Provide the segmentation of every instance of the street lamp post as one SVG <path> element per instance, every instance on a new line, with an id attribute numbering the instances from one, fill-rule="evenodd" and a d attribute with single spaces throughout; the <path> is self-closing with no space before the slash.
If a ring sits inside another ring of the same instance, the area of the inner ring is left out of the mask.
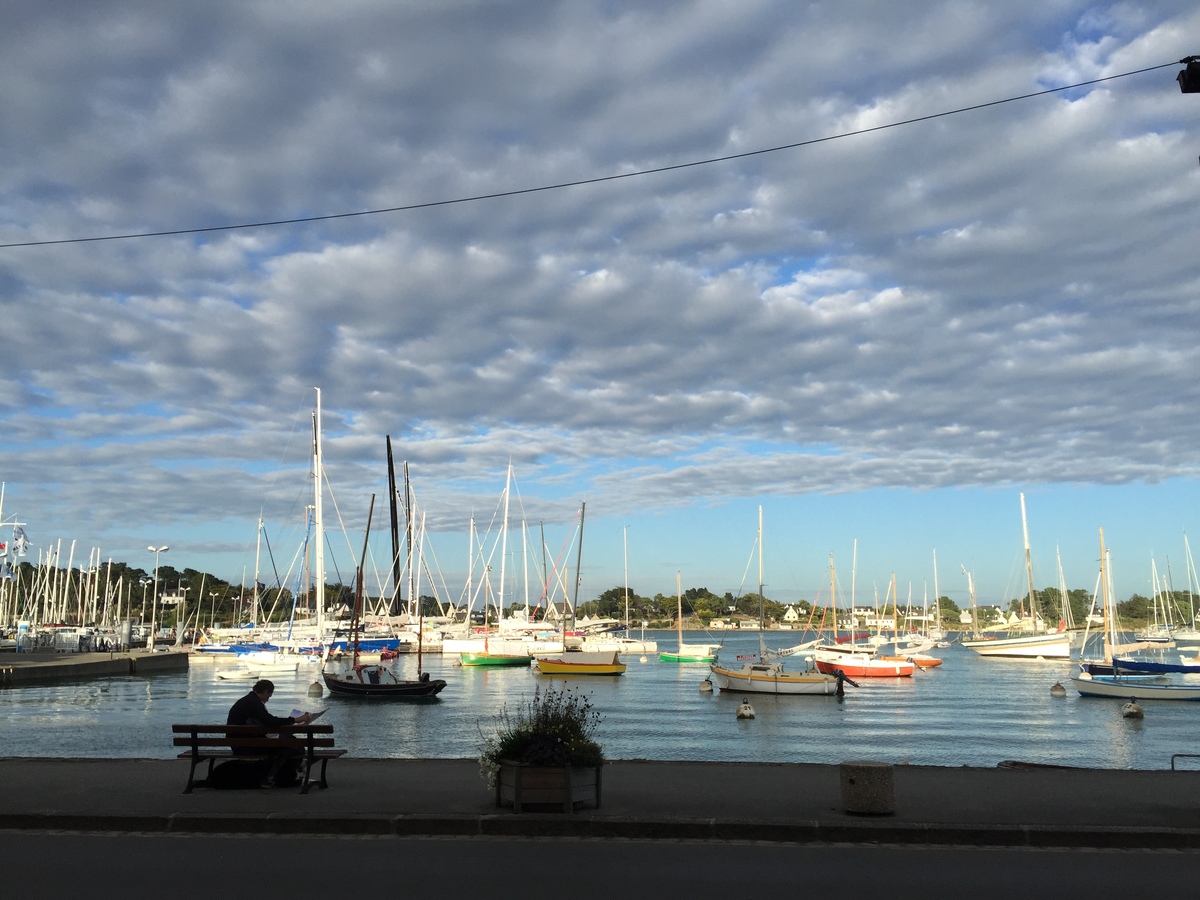
<path id="1" fill-rule="evenodd" d="M 155 564 L 153 580 L 152 610 L 150 624 L 150 629 L 147 641 L 147 649 L 152 652 L 154 648 L 156 621 L 158 584 L 159 557 L 161 553 L 170 550 L 166 544 L 160 547 L 149 546 L 148 550 L 155 554 Z"/>

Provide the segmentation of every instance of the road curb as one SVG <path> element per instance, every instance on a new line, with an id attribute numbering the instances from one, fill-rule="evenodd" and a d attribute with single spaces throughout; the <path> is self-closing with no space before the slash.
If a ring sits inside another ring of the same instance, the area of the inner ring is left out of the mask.
<path id="1" fill-rule="evenodd" d="M 582 815 L 540 814 L 464 816 L 320 816 L 193 814 L 110 816 L 50 813 L 0 814 L 0 830 L 222 834 L 360 836 L 554 838 L 695 841 L 742 841 L 796 844 L 866 844 L 1055 849 L 1199 850 L 1200 829 L 1103 826 L 1078 828 L 1041 826 L 945 825 L 874 821 L 861 823 L 795 822 L 753 822 L 711 819 L 617 819 Z"/>

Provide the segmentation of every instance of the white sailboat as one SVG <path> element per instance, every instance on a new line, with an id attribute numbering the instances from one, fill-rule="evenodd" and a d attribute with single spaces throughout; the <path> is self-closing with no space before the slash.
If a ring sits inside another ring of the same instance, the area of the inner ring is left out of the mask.
<path id="1" fill-rule="evenodd" d="M 1030 634 L 1013 634 L 1011 630 L 1006 637 L 983 636 L 977 632 L 974 638 L 961 640 L 962 645 L 982 656 L 988 657 L 1033 659 L 1040 658 L 1068 659 L 1070 655 L 1070 634 L 1064 629 L 1053 632 L 1046 631 L 1044 623 L 1036 607 L 1036 597 L 1033 581 L 1024 494 L 1020 493 L 1020 499 L 1024 545 L 1024 553 L 1028 582 L 1029 620 Z"/>
<path id="2" fill-rule="evenodd" d="M 715 661 L 717 645 L 713 644 L 688 644 L 683 641 L 682 621 L 681 574 L 677 570 L 677 624 L 678 646 L 676 651 L 666 651 L 659 654 L 660 661 L 680 663 L 711 663 Z"/>
<path id="3" fill-rule="evenodd" d="M 727 667 L 715 660 L 710 667 L 713 681 L 719 690 L 740 693 L 757 693 L 799 695 L 832 695 L 836 693 L 838 681 L 836 676 L 824 674 L 813 669 L 800 672 L 788 672 L 777 659 L 794 652 L 797 648 L 781 653 L 768 651 L 763 636 L 765 625 L 763 585 L 762 510 L 760 505 L 758 528 L 758 553 L 760 613 L 759 618 L 759 657 L 757 661 L 750 661 L 738 668 Z"/>

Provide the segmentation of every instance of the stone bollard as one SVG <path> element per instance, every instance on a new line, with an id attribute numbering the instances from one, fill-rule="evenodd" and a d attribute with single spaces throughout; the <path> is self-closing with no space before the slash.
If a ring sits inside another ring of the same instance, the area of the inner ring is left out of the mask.
<path id="1" fill-rule="evenodd" d="M 895 813 L 894 770 L 891 764 L 874 761 L 843 761 L 840 766 L 841 795 L 844 812 L 861 815 L 890 815 Z"/>

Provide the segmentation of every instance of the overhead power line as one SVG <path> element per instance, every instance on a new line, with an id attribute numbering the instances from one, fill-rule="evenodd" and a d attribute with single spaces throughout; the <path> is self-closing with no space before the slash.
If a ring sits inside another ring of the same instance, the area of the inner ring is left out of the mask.
<path id="1" fill-rule="evenodd" d="M 1090 80 L 850 131 L 761 149 L 609 175 L 591 177 L 570 181 L 376 209 L 211 226 L 5 243 L 0 243 L 0 249 L 127 240 L 158 237 L 201 234 L 337 220 L 412 211 L 505 198 L 641 177 L 786 151 L 984 109 L 1093 85 L 1174 66 L 1194 58 L 1190 57 L 1178 62 L 1166 63 Z"/>

